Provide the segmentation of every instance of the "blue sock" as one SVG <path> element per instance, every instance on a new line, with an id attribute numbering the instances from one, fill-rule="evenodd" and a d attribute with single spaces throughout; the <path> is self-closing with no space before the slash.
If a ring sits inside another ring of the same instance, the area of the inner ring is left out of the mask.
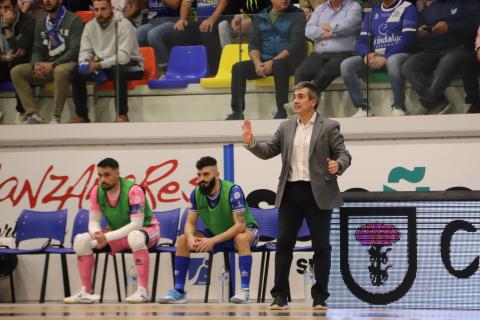
<path id="1" fill-rule="evenodd" d="M 252 258 L 251 254 L 246 256 L 240 256 L 239 259 L 239 268 L 241 279 L 241 288 L 244 289 L 249 289 L 251 271 L 252 263 Z"/>
<path id="2" fill-rule="evenodd" d="M 175 268 L 174 272 L 175 280 L 175 289 L 183 294 L 184 292 L 185 282 L 187 273 L 189 266 L 190 261 L 190 257 L 176 256 L 175 257 Z"/>

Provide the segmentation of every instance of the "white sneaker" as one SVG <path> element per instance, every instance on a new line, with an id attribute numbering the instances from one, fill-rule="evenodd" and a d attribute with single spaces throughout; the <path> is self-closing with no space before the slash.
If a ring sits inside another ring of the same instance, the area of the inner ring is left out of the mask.
<path id="1" fill-rule="evenodd" d="M 396 107 L 392 108 L 392 114 L 390 115 L 395 116 L 404 116 L 406 115 L 405 111 L 399 108 L 394 108 Z"/>
<path id="2" fill-rule="evenodd" d="M 15 119 L 14 124 L 19 125 L 23 124 L 26 120 L 28 116 L 28 115 L 24 114 L 26 113 L 20 113 L 18 111 Z"/>
<path id="3" fill-rule="evenodd" d="M 237 292 L 230 300 L 231 303 L 242 304 L 248 303 L 249 301 L 249 289 L 247 288 L 245 288 L 238 291 Z"/>
<path id="4" fill-rule="evenodd" d="M 31 114 L 33 115 L 28 115 L 26 119 L 23 123 L 24 124 L 42 124 L 44 122 L 42 118 L 39 115 L 35 114 Z"/>
<path id="5" fill-rule="evenodd" d="M 59 116 L 53 115 L 49 123 L 50 124 L 59 124 L 61 123 L 60 118 Z"/>
<path id="6" fill-rule="evenodd" d="M 368 113 L 367 114 L 367 110 L 362 108 L 357 108 L 357 112 L 351 116 L 354 117 L 361 117 L 374 116 L 370 108 L 368 111 Z"/>
<path id="7" fill-rule="evenodd" d="M 100 296 L 99 295 L 91 294 L 86 292 L 84 287 L 82 287 L 80 291 L 76 294 L 69 297 L 64 298 L 64 303 L 69 304 L 90 304 L 99 302 L 100 298 Z"/>
<path id="8" fill-rule="evenodd" d="M 150 297 L 146 289 L 140 286 L 139 286 L 135 293 L 125 299 L 124 302 L 127 303 L 137 304 L 144 303 L 150 303 Z"/>

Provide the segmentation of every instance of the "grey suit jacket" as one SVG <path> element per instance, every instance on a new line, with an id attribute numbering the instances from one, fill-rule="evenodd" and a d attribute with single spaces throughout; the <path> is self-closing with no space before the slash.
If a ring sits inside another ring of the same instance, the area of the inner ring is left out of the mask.
<path id="1" fill-rule="evenodd" d="M 311 137 L 309 153 L 309 168 L 312 191 L 317 205 L 321 210 L 328 210 L 342 205 L 343 201 L 339 189 L 337 181 L 337 175 L 341 175 L 349 166 L 351 162 L 351 157 L 344 144 L 344 140 L 343 136 L 340 132 L 340 126 L 338 122 L 324 117 L 317 113 Z M 277 189 L 275 205 L 278 209 L 281 203 L 289 173 L 294 139 L 297 126 L 297 117 L 282 122 L 270 142 L 257 142 L 253 145 L 246 148 L 258 157 L 265 160 L 281 154 L 282 160 L 282 168 Z M 340 168 L 339 173 L 331 175 L 328 171 L 327 158 L 338 161 Z"/>

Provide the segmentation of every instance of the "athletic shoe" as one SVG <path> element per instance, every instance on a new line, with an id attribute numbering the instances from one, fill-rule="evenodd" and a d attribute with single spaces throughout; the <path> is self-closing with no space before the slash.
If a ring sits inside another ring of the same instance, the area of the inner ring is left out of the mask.
<path id="1" fill-rule="evenodd" d="M 86 123 L 90 122 L 89 119 L 86 119 L 82 117 L 76 117 L 69 121 L 71 122 L 68 123 L 77 124 L 82 123 Z"/>
<path id="2" fill-rule="evenodd" d="M 50 121 L 49 124 L 60 124 L 61 122 L 60 117 L 55 115 L 54 115 Z"/>
<path id="3" fill-rule="evenodd" d="M 23 123 L 24 124 L 41 124 L 43 123 L 43 119 L 38 115 L 36 114 L 31 114 L 33 115 L 28 115 L 26 119 Z"/>
<path id="4" fill-rule="evenodd" d="M 186 292 L 182 293 L 175 289 L 172 289 L 167 292 L 167 295 L 159 299 L 159 303 L 164 304 L 183 304 L 187 302 Z"/>
<path id="5" fill-rule="evenodd" d="M 368 113 L 367 114 L 367 110 L 362 108 L 357 108 L 357 112 L 351 116 L 354 117 L 361 117 L 374 116 L 370 108 L 368 111 Z"/>
<path id="6" fill-rule="evenodd" d="M 231 303 L 242 304 L 248 303 L 249 301 L 249 290 L 248 288 L 244 288 L 240 290 L 239 290 L 230 300 Z"/>
<path id="7" fill-rule="evenodd" d="M 124 123 L 129 122 L 129 118 L 125 115 L 119 115 L 117 118 L 116 122 L 119 123 Z"/>
<path id="8" fill-rule="evenodd" d="M 139 286 L 135 293 L 125 299 L 124 302 L 127 303 L 137 304 L 142 303 L 149 303 L 150 301 L 150 297 L 146 289 L 140 286 Z"/>
<path id="9" fill-rule="evenodd" d="M 279 109 L 274 113 L 274 119 L 285 119 L 287 118 L 287 114 L 284 108 L 283 107 Z"/>
<path id="10" fill-rule="evenodd" d="M 326 303 L 325 300 L 319 299 L 321 298 L 314 298 L 313 305 L 313 309 L 316 310 L 327 310 L 327 308 L 328 308 Z"/>
<path id="11" fill-rule="evenodd" d="M 28 117 L 29 116 L 24 113 L 21 113 L 17 112 L 16 119 L 15 117 L 14 124 L 19 125 L 23 124 L 27 119 Z"/>
<path id="12" fill-rule="evenodd" d="M 226 120 L 242 120 L 243 116 L 243 114 L 238 112 L 234 112 L 230 114 L 226 117 L 225 121 Z"/>
<path id="13" fill-rule="evenodd" d="M 287 298 L 280 296 L 276 296 L 270 306 L 270 310 L 283 310 L 288 308 L 288 303 Z"/>
<path id="14" fill-rule="evenodd" d="M 395 116 L 405 116 L 406 114 L 404 110 L 400 108 L 394 108 L 396 107 L 392 108 L 392 114 L 390 115 Z"/>
<path id="15" fill-rule="evenodd" d="M 64 298 L 64 303 L 69 304 L 90 304 L 99 302 L 100 298 L 100 296 L 86 292 L 84 287 L 82 287 L 80 291 L 76 294 L 69 297 Z"/>

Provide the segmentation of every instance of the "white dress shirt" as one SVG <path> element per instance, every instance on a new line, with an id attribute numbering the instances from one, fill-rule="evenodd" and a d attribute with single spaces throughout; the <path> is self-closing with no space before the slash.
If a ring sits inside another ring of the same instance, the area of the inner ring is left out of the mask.
<path id="1" fill-rule="evenodd" d="M 288 181 L 292 182 L 295 181 L 310 181 L 309 164 L 309 154 L 310 144 L 313 128 L 314 123 L 316 118 L 316 111 L 311 118 L 306 124 L 302 124 L 299 117 L 297 120 L 297 128 L 295 134 L 291 159 Z"/>

